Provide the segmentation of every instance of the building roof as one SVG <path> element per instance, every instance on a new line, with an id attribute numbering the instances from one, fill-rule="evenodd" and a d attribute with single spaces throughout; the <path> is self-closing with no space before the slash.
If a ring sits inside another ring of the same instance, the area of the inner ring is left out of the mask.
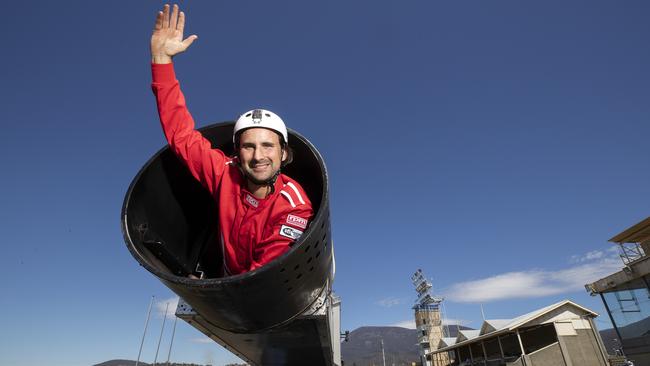
<path id="1" fill-rule="evenodd" d="M 575 316 L 565 310 L 560 312 L 557 311 L 564 306 L 568 306 L 578 311 L 581 316 L 587 316 L 596 317 L 598 314 L 569 300 L 565 300 L 536 310 L 512 319 L 499 319 L 485 320 L 482 325 L 480 330 L 460 330 L 454 344 L 447 344 L 442 348 L 442 342 L 437 350 L 432 352 L 435 353 L 449 350 L 500 334 L 510 332 L 524 326 L 550 322 L 559 319 Z"/>
<path id="2" fill-rule="evenodd" d="M 598 314 L 573 302 L 569 300 L 566 300 L 559 302 L 536 310 L 525 314 L 513 319 L 512 321 L 499 330 L 504 330 L 506 329 L 510 331 L 520 327 L 528 323 L 565 305 L 568 304 L 578 308 L 592 316 L 598 316 Z"/>
<path id="3" fill-rule="evenodd" d="M 456 338 L 450 337 L 445 337 L 441 339 L 439 343 L 438 348 L 447 347 L 455 344 L 456 342 Z"/>
<path id="4" fill-rule="evenodd" d="M 473 339 L 479 336 L 480 334 L 480 330 L 468 329 L 464 330 L 459 330 L 456 339 L 456 343 L 465 341 Z"/>
<path id="5" fill-rule="evenodd" d="M 481 335 L 489 333 L 503 328 L 509 324 L 514 320 L 512 319 L 490 319 L 484 321 L 481 327 L 480 332 Z"/>
<path id="6" fill-rule="evenodd" d="M 610 242 L 619 243 L 640 243 L 647 240 L 650 240 L 650 217 L 649 217 L 638 223 L 618 234 L 609 240 Z"/>

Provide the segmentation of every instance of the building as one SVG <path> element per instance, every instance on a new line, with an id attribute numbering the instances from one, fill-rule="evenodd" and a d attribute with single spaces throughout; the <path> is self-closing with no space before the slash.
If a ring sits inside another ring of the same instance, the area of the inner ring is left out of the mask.
<path id="1" fill-rule="evenodd" d="M 479 330 L 460 330 L 456 338 L 443 338 L 429 356 L 440 365 L 462 366 L 467 365 L 502 366 L 607 366 L 607 355 L 593 320 L 598 314 L 568 300 L 560 302 L 512 319 L 499 319 L 485 320 Z"/>
<path id="2" fill-rule="evenodd" d="M 431 283 L 425 278 L 421 269 L 418 269 L 412 277 L 412 281 L 418 294 L 418 299 L 413 307 L 416 325 L 418 332 L 418 343 L 420 347 L 420 357 L 423 366 L 440 366 L 449 364 L 447 359 L 439 358 L 436 360 L 432 360 L 429 355 L 431 351 L 436 349 L 440 341 L 445 335 L 443 328 L 442 317 L 440 308 L 443 298 L 432 296 L 430 292 L 432 287 Z"/>
<path id="3" fill-rule="evenodd" d="M 609 240 L 619 246 L 623 266 L 621 270 L 606 277 L 585 286 L 590 295 L 600 296 L 616 331 L 621 348 L 622 353 L 637 365 L 650 365 L 650 221 L 650 216 L 644 220 L 625 230 Z"/>

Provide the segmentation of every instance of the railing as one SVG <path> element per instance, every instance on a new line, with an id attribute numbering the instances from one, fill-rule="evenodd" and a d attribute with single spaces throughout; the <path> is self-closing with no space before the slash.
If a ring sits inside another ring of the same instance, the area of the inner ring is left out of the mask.
<path id="1" fill-rule="evenodd" d="M 619 255 L 623 262 L 626 266 L 635 261 L 645 256 L 644 252 L 639 243 L 619 243 L 621 251 L 620 255 Z"/>

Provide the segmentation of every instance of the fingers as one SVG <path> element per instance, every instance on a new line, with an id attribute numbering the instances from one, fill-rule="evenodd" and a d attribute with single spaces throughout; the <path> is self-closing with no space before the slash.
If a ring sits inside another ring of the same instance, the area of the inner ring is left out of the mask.
<path id="1" fill-rule="evenodd" d="M 161 11 L 159 11 L 156 17 L 155 25 L 154 29 L 156 30 L 160 30 L 162 28 L 163 20 L 163 12 Z"/>
<path id="2" fill-rule="evenodd" d="M 177 4 L 174 4 L 170 13 L 170 4 L 164 4 L 163 11 L 158 13 L 156 20 L 155 29 L 158 30 L 164 28 L 169 28 L 173 30 L 179 30 L 183 32 L 185 21 L 185 14 L 181 11 L 179 15 L 179 8 Z"/>
<path id="3" fill-rule="evenodd" d="M 185 20 L 185 16 L 184 12 L 181 11 L 178 18 L 178 22 L 176 28 L 176 29 L 181 32 L 181 34 L 183 33 L 184 29 Z"/>
<path id="4" fill-rule="evenodd" d="M 182 40 L 183 48 L 184 50 L 188 48 L 198 37 L 197 35 L 191 35 L 183 41 Z"/>
<path id="5" fill-rule="evenodd" d="M 177 26 L 178 14 L 179 9 L 177 4 L 174 4 L 169 25 L 169 26 L 172 30 L 176 29 Z M 168 4 L 167 7 L 168 9 Z"/>
<path id="6" fill-rule="evenodd" d="M 163 28 L 167 28 L 169 23 L 170 16 L 169 11 L 169 5 L 167 4 L 165 4 L 163 10 L 163 22 L 162 26 Z"/>

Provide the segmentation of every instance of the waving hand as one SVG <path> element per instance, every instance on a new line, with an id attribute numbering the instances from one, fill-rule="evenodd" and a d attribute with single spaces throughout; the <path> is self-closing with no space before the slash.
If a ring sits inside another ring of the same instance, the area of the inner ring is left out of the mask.
<path id="1" fill-rule="evenodd" d="M 179 11 L 178 5 L 174 5 L 170 17 L 170 6 L 165 4 L 163 11 L 159 11 L 157 15 L 155 25 L 151 39 L 151 54 L 153 63 L 168 63 L 172 62 L 172 57 L 185 51 L 199 36 L 192 35 L 183 40 L 183 33 L 185 21 L 185 14 Z"/>

